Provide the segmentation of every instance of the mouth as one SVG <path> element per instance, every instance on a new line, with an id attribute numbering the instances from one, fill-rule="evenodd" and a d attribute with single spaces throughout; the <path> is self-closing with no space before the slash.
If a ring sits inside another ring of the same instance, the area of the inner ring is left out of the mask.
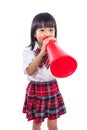
<path id="1" fill-rule="evenodd" d="M 46 36 L 42 39 L 44 40 L 48 38 L 50 36 Z"/>

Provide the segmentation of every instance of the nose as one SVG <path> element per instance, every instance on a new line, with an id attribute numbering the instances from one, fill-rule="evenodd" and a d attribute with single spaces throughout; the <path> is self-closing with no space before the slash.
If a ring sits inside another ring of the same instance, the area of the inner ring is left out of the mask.
<path id="1" fill-rule="evenodd" d="M 45 36 L 49 36 L 47 37 L 51 36 L 51 32 L 48 30 L 45 31 Z"/>

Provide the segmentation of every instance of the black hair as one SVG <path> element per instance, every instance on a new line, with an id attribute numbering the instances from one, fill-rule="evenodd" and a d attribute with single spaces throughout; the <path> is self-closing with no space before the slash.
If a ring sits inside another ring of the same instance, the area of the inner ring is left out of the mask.
<path id="1" fill-rule="evenodd" d="M 32 50 L 33 50 L 33 49 L 35 45 L 35 43 L 37 40 L 35 37 L 35 33 L 38 28 L 47 27 L 51 27 L 55 28 L 55 37 L 57 37 L 57 27 L 56 22 L 53 16 L 50 14 L 46 12 L 44 13 L 40 13 L 36 15 L 33 19 L 31 26 L 31 39 L 30 46 Z"/>

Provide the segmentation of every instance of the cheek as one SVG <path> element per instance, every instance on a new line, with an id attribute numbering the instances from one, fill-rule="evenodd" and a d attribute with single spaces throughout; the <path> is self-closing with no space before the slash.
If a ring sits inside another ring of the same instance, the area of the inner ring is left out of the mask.
<path id="1" fill-rule="evenodd" d="M 42 37 L 37 37 L 37 39 L 38 43 L 42 43 L 43 41 L 42 42 Z"/>
<path id="2" fill-rule="evenodd" d="M 40 42 L 43 42 L 43 36 L 39 36 L 38 39 Z"/>
<path id="3" fill-rule="evenodd" d="M 55 37 L 55 32 L 51 35 L 54 37 Z"/>

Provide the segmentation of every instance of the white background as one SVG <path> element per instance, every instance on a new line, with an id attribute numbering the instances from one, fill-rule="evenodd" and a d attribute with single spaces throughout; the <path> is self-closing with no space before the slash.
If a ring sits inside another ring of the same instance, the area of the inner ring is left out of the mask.
<path id="1" fill-rule="evenodd" d="M 58 124 L 59 130 L 86 130 L 87 128 L 87 88 L 86 90 L 87 84 L 87 51 L 86 47 L 87 41 L 87 7 L 86 0 L 43 0 L 45 1 L 37 0 L 1 0 L 0 3 L 0 129 L 7 130 L 31 130 L 32 125 L 32 121 L 28 123 L 24 114 L 22 114 L 22 108 L 24 100 L 25 92 L 27 81 L 26 77 L 23 72 L 23 62 L 22 55 L 24 47 L 29 44 L 30 28 L 32 19 L 37 13 L 44 12 L 48 12 L 52 14 L 55 18 L 57 22 L 58 30 L 58 44 L 68 53 L 77 59 L 78 65 L 77 69 L 74 74 L 66 78 L 60 79 L 57 78 L 59 82 L 61 92 L 64 98 L 67 110 L 67 114 L 63 115 L 58 120 Z M 42 126 L 42 130 L 47 130 L 46 119 Z"/>

